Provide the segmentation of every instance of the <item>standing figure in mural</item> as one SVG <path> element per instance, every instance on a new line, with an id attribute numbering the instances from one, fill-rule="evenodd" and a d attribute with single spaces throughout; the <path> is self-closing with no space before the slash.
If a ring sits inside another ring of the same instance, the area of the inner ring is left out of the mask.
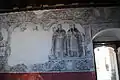
<path id="1" fill-rule="evenodd" d="M 3 39 L 2 33 L 0 31 L 0 41 L 4 40 Z"/>
<path id="2" fill-rule="evenodd" d="M 51 51 L 53 56 L 58 59 L 58 58 L 62 58 L 65 53 L 66 55 L 66 31 L 63 29 L 61 24 L 58 24 L 57 28 L 54 32 L 52 38 L 52 51 Z"/>
<path id="3" fill-rule="evenodd" d="M 75 29 L 75 24 L 69 24 L 69 30 L 67 32 L 67 48 L 69 55 L 69 57 L 78 57 L 82 56 L 83 52 L 82 40 L 82 36 L 78 29 L 76 27 Z"/>

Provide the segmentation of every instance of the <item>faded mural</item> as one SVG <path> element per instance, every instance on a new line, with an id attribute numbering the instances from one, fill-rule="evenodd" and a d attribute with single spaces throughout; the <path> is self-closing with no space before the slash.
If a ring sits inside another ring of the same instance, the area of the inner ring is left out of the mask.
<path id="1" fill-rule="evenodd" d="M 45 10 L 31 11 L 8 13 L 0 14 L 0 67 L 0 72 L 17 73 L 39 72 L 89 72 L 94 71 L 94 63 L 92 43 L 92 37 L 98 32 L 109 27 L 110 28 L 115 28 L 119 27 L 119 18 L 118 20 L 116 16 L 120 16 L 120 14 L 117 14 L 120 10 L 119 8 L 74 8 L 76 9 L 71 8 L 69 9 L 61 9 Z M 118 12 L 114 12 L 117 10 Z"/>

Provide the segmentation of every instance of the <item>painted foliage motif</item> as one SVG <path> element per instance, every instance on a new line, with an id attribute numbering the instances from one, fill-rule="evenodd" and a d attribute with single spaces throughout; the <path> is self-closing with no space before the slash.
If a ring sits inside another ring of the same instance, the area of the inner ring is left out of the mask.
<path id="1" fill-rule="evenodd" d="M 85 72 L 94 71 L 92 48 L 91 38 L 94 34 L 95 32 L 100 31 L 96 29 L 94 32 L 95 27 L 99 25 L 96 24 L 101 21 L 100 20 L 104 22 L 107 21 L 112 21 L 107 18 L 101 16 L 102 13 L 101 8 L 97 10 L 90 8 L 78 8 L 74 9 L 67 9 L 49 10 L 29 11 L 23 12 L 9 13 L 1 14 L 0 17 L 0 68 L 0 72 L 20 73 L 31 72 Z M 91 35 L 91 30 L 93 31 Z M 92 29 L 91 27 L 92 24 Z"/>
<path id="2" fill-rule="evenodd" d="M 12 32 L 11 35 L 10 40 L 11 38 L 10 46 L 11 52 L 8 58 L 7 65 L 6 65 L 9 72 L 50 72 L 70 72 L 88 71 L 93 67 L 92 64 L 92 55 L 87 55 L 85 52 L 85 33 L 84 28 L 83 28 L 78 24 L 74 24 L 70 22 L 69 24 L 60 22 L 59 24 L 55 24 L 54 26 L 47 30 L 41 29 L 41 26 L 36 26 L 37 28 L 35 28 L 34 29 L 35 25 L 32 25 L 32 23 L 25 23 L 26 26 L 25 27 L 22 23 L 22 30 L 25 29 L 22 32 L 20 27 L 15 28 Z M 38 28 L 39 29 L 39 30 L 34 30 Z M 44 50 L 46 51 L 41 51 Z M 23 55 L 20 54 L 22 53 Z M 31 58 L 26 58 L 29 57 Z M 24 44 L 26 45 L 23 45 Z"/>

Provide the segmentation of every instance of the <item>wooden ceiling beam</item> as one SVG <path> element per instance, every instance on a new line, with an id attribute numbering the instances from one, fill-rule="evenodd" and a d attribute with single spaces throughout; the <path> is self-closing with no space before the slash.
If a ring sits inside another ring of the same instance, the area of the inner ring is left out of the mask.
<path id="1" fill-rule="evenodd" d="M 73 7 L 71 8 L 78 7 L 100 7 L 104 6 L 102 7 L 109 6 L 118 6 L 120 5 L 120 1 L 118 0 L 103 0 L 105 1 L 99 0 L 1 0 L 0 5 L 0 12 L 9 12 L 13 11 L 11 12 L 16 11 L 30 10 L 43 9 L 47 9 L 62 8 L 69 8 Z M 65 5 L 57 6 L 55 5 L 58 4 L 63 4 Z M 44 5 L 49 5 L 46 7 L 42 5 Z M 76 5 L 71 5 L 74 4 L 77 3 Z"/>

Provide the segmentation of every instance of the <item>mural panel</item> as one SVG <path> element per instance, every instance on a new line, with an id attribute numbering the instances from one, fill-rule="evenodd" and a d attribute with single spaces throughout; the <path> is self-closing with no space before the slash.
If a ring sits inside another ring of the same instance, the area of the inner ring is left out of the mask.
<path id="1" fill-rule="evenodd" d="M 41 29 L 41 25 L 37 25 L 30 22 L 28 23 L 24 23 L 18 27 L 14 28 L 9 36 L 9 39 L 7 40 L 9 44 L 9 47 L 7 47 L 9 54 L 6 51 L 6 56 L 3 52 L 5 58 L 7 58 L 6 61 L 5 70 L 7 70 L 7 72 L 19 73 L 24 72 L 65 72 L 73 72 L 90 71 L 93 67 L 92 55 L 87 55 L 87 51 L 91 52 L 91 50 L 88 50 L 84 48 L 89 48 L 87 42 L 91 42 L 87 40 L 85 40 L 85 31 L 83 27 L 79 24 L 67 23 L 62 23 L 56 24 L 50 28 L 46 30 L 45 31 L 42 27 Z M 3 35 L 1 33 L 1 40 L 3 39 Z"/>
<path id="2" fill-rule="evenodd" d="M 33 76 L 35 77 L 31 80 L 58 80 L 62 79 L 63 80 L 67 77 L 71 80 L 78 80 L 82 78 L 82 79 L 87 80 L 95 80 L 94 60 L 93 57 L 92 38 L 96 33 L 104 29 L 116 27 L 114 28 L 118 28 L 120 24 L 119 25 L 120 20 L 118 16 L 120 16 L 119 12 L 120 12 L 119 8 L 114 7 L 112 8 L 77 8 L 61 9 L 43 10 L 31 11 L 27 11 L 8 13 L 0 14 L 0 73 L 8 73 L 10 74 L 5 74 L 6 78 L 18 80 L 29 80 L 29 76 Z"/>
<path id="3" fill-rule="evenodd" d="M 5 45 L 3 47 L 1 46 L 2 51 L 4 55 L 2 56 L 4 60 L 3 59 L 4 64 L 4 68 L 1 69 L 1 72 L 18 73 L 22 73 L 27 72 L 25 73 L 32 72 L 83 72 L 90 71 L 94 69 L 93 63 L 93 59 L 91 45 L 92 47 L 91 40 L 91 34 L 89 34 L 91 28 L 87 26 L 89 28 L 86 28 L 79 23 L 73 20 L 75 19 L 72 18 L 80 18 L 81 16 L 81 20 L 85 22 L 89 19 L 91 11 L 90 9 L 86 9 L 86 10 L 82 9 L 76 9 L 77 13 L 73 15 L 69 12 L 71 12 L 75 11 L 72 9 L 68 9 L 64 10 L 60 9 L 61 10 L 53 10 L 33 11 L 6 14 L 1 16 L 5 19 L 1 21 L 1 43 Z M 82 13 L 77 12 L 80 10 L 81 11 L 82 10 Z M 82 20 L 83 15 L 84 16 L 84 20 Z M 2 30 L 3 29 L 7 30 L 6 31 Z M 80 17 L 75 17 L 78 16 Z M 5 33 L 7 34 L 2 34 Z M 6 39 L 5 41 L 3 40 Z"/>

